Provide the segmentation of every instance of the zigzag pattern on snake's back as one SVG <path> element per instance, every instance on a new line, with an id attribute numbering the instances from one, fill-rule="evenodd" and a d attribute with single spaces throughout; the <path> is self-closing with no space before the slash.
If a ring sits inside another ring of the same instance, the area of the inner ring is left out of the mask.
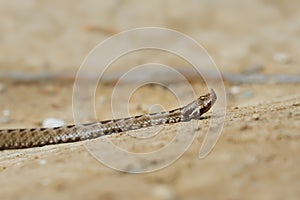
<path id="1" fill-rule="evenodd" d="M 107 135 L 144 128 L 156 125 L 169 124 L 189 121 L 193 119 L 197 119 L 209 110 L 215 102 L 217 98 L 215 93 L 211 88 L 210 93 L 200 97 L 194 101 L 183 107 L 175 109 L 170 111 L 146 114 L 127 118 L 116 119 L 85 124 L 77 126 L 73 125 L 53 128 L 9 129 L 0 130 L 0 150 L 28 148 L 54 144 L 74 142 L 96 138 Z"/>

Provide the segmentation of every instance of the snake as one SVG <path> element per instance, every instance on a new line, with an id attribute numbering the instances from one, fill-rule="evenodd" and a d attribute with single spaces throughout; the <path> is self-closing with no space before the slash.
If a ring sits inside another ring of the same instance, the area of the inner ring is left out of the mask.
<path id="1" fill-rule="evenodd" d="M 67 143 L 88 140 L 98 138 L 100 137 L 148 127 L 167 124 L 172 124 L 182 122 L 187 122 L 191 120 L 198 119 L 211 108 L 217 99 L 216 94 L 212 88 L 208 93 L 198 98 L 185 106 L 168 111 L 152 113 L 130 117 L 95 122 L 78 125 L 75 124 L 58 127 L 48 128 L 32 128 L 10 129 L 0 129 L 0 150 L 19 149 L 38 147 L 49 145 Z"/>

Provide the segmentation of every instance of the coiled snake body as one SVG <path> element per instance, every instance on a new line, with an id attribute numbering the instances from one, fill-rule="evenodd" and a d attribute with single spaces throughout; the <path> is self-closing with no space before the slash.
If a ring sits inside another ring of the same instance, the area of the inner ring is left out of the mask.
<path id="1" fill-rule="evenodd" d="M 80 125 L 73 125 L 51 128 L 44 128 L 8 129 L 0 130 L 0 150 L 13 149 L 18 149 L 36 147 L 53 144 L 66 143 L 91 139 L 115 133 L 117 133 L 144 128 L 156 125 L 169 124 L 188 121 L 194 119 L 199 119 L 200 116 L 208 111 L 215 102 L 217 98 L 215 93 L 211 88 L 210 93 L 200 97 L 194 101 L 183 107 L 172 110 L 171 111 L 154 113 L 125 118 L 109 120 Z"/>

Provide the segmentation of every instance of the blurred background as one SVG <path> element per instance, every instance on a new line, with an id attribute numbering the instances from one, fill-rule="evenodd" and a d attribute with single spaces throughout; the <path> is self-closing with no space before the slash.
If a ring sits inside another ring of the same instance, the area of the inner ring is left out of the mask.
<path id="1" fill-rule="evenodd" d="M 122 0 L 101 1 L 89 0 L 84 2 L 71 0 L 59 1 L 14 0 L 6 1 L 1 0 L 0 5 L 0 72 L 14 70 L 30 72 L 49 71 L 59 72 L 64 71 L 73 72 L 77 70 L 85 57 L 95 46 L 112 35 L 133 28 L 151 26 L 169 28 L 182 32 L 193 38 L 205 48 L 212 57 L 222 72 L 242 72 L 253 66 L 257 66 L 261 72 L 274 74 L 278 73 L 291 74 L 299 73 L 300 22 L 299 10 L 300 2 L 296 0 L 281 1 L 277 0 L 247 0 L 243 1 L 231 0 L 222 1 L 210 0 L 189 0 L 184 2 L 177 0 L 154 1 Z M 164 58 L 167 64 L 174 64 L 170 59 Z"/>

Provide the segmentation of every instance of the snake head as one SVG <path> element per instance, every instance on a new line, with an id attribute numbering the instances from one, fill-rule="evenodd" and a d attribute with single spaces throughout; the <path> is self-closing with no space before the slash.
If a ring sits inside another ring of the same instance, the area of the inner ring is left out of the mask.
<path id="1" fill-rule="evenodd" d="M 210 91 L 208 94 L 201 96 L 197 99 L 189 104 L 183 107 L 181 110 L 183 117 L 183 121 L 186 121 L 192 119 L 198 119 L 200 116 L 208 111 L 216 101 L 217 99 L 217 97 L 213 89 L 210 89 Z"/>

